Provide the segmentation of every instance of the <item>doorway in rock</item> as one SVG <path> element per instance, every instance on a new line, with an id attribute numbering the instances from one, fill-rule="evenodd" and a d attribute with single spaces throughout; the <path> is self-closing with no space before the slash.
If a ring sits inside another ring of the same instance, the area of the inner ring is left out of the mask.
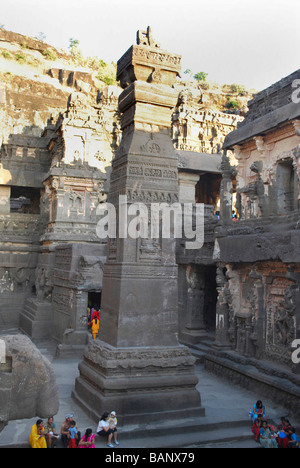
<path id="1" fill-rule="evenodd" d="M 216 269 L 216 265 L 200 265 L 191 264 L 187 265 L 179 265 L 178 276 L 178 285 L 179 299 L 178 303 L 179 315 L 179 340 L 184 344 L 195 344 L 208 339 L 214 340 L 216 329 L 216 314 L 217 296 Z"/>
<path id="2" fill-rule="evenodd" d="M 88 294 L 88 306 L 91 310 L 93 308 L 97 310 L 101 309 L 101 297 L 102 293 L 99 291 L 89 291 Z"/>

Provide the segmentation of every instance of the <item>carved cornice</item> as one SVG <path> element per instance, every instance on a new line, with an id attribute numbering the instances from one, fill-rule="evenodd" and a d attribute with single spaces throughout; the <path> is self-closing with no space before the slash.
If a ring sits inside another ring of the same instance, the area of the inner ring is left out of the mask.
<path id="1" fill-rule="evenodd" d="M 137 80 L 149 82 L 159 82 L 172 86 L 181 70 L 181 56 L 177 54 L 171 53 L 165 50 L 143 45 L 132 45 L 120 59 L 117 65 L 117 80 L 121 82 L 121 86 L 125 88 L 131 83 Z"/>

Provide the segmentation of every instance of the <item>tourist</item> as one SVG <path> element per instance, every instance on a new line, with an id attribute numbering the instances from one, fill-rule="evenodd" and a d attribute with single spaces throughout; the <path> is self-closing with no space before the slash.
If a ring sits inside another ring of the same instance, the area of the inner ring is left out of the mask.
<path id="1" fill-rule="evenodd" d="M 99 420 L 99 422 L 97 430 L 98 435 L 101 436 L 108 437 L 107 444 L 108 447 L 113 448 L 115 447 L 112 443 L 112 439 L 114 439 L 114 443 L 115 445 L 119 445 L 118 441 L 117 440 L 117 429 L 115 425 L 114 424 L 113 420 L 111 420 L 110 413 L 106 412 L 102 415 L 100 422 Z"/>
<path id="2" fill-rule="evenodd" d="M 278 442 L 279 448 L 283 448 L 285 449 L 289 447 L 289 442 L 290 444 L 292 434 L 296 432 L 295 431 L 289 420 L 285 418 L 281 418 L 281 423 L 278 427 Z"/>
<path id="3" fill-rule="evenodd" d="M 91 327 L 93 338 L 94 341 L 96 339 L 99 332 L 99 325 L 100 325 L 99 321 L 95 315 L 91 323 Z"/>
<path id="4" fill-rule="evenodd" d="M 259 442 L 260 434 L 260 430 L 262 426 L 262 418 L 260 414 L 255 420 L 252 427 L 252 431 L 254 435 L 254 438 L 256 442 Z"/>
<path id="5" fill-rule="evenodd" d="M 68 430 L 68 435 L 69 443 L 68 448 L 77 448 L 78 432 L 76 426 L 76 422 L 73 420 L 70 421 L 70 426 Z"/>
<path id="6" fill-rule="evenodd" d="M 276 436 L 271 430 L 267 423 L 268 422 L 264 420 L 262 423 L 262 426 L 260 430 L 260 444 L 261 444 L 263 448 L 270 449 L 278 448 L 277 442 L 276 440 Z"/>
<path id="7" fill-rule="evenodd" d="M 258 400 L 256 404 L 253 406 L 251 416 L 253 424 L 259 415 L 261 415 L 265 420 L 265 408 L 263 405 L 262 401 Z"/>
<path id="8" fill-rule="evenodd" d="M 53 448 L 55 445 L 57 441 L 58 436 L 56 433 L 56 428 L 53 417 L 49 417 L 47 423 L 44 428 L 44 432 L 46 437 L 47 447 L 49 448 Z"/>
<path id="9" fill-rule="evenodd" d="M 85 434 L 79 442 L 78 448 L 95 448 L 95 435 L 90 428 L 86 430 Z"/>
<path id="10" fill-rule="evenodd" d="M 94 311 L 91 314 L 91 321 L 95 318 L 97 318 L 98 321 L 100 321 L 100 310 L 95 309 L 91 309 Z"/>
<path id="11" fill-rule="evenodd" d="M 68 433 L 70 426 L 70 421 L 72 420 L 73 416 L 72 414 L 67 414 L 65 418 L 65 421 L 62 423 L 61 428 L 60 435 L 61 433 L 61 438 L 64 448 L 68 448 L 69 442 L 68 436 L 69 432 Z"/>
<path id="12" fill-rule="evenodd" d="M 294 428 L 292 428 L 292 433 L 290 437 L 291 437 L 291 439 L 288 444 L 288 448 L 300 448 L 300 440 Z"/>
<path id="13" fill-rule="evenodd" d="M 114 411 L 113 410 L 110 414 L 110 422 L 111 420 L 116 428 L 117 425 L 117 421 L 116 412 Z"/>
<path id="14" fill-rule="evenodd" d="M 283 430 L 284 424 L 284 423 L 286 420 L 286 418 L 285 417 L 281 417 L 281 422 L 278 426 L 278 430 L 279 432 L 282 428 Z"/>
<path id="15" fill-rule="evenodd" d="M 39 419 L 32 427 L 29 442 L 31 448 L 38 449 L 43 448 L 47 448 L 47 445 L 44 432 L 44 425 L 43 420 Z"/>

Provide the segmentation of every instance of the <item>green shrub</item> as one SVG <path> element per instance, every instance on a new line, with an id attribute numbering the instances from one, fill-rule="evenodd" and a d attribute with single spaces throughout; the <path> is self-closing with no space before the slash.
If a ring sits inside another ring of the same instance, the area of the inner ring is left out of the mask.
<path id="1" fill-rule="evenodd" d="M 97 73 L 96 78 L 101 81 L 105 83 L 107 85 L 112 85 L 116 84 L 116 66 L 114 63 L 110 64 L 106 64 L 103 60 L 99 60 L 97 69 Z"/>
<path id="2" fill-rule="evenodd" d="M 57 59 L 57 55 L 56 54 L 52 49 L 48 48 L 42 51 L 42 55 L 48 60 L 49 60 L 53 61 Z"/>
<path id="3" fill-rule="evenodd" d="M 200 81 L 205 82 L 207 78 L 208 74 L 208 73 L 203 72 L 199 72 L 195 74 L 193 78 L 197 81 Z"/>
<path id="4" fill-rule="evenodd" d="M 26 57 L 24 55 L 17 53 L 16 52 L 15 57 L 16 61 L 21 64 L 27 63 L 26 62 Z"/>
<path id="5" fill-rule="evenodd" d="M 13 58 L 13 56 L 7 51 L 4 50 L 2 51 L 1 52 L 2 57 L 8 60 L 14 59 Z"/>
<path id="6" fill-rule="evenodd" d="M 227 101 L 226 107 L 229 109 L 239 109 L 240 105 L 239 105 L 238 101 L 228 98 L 228 103 Z"/>
<path id="7" fill-rule="evenodd" d="M 243 85 L 237 84 L 233 84 L 229 86 L 231 87 L 230 88 L 233 93 L 236 93 L 242 96 L 246 95 L 247 93 L 246 87 Z"/>

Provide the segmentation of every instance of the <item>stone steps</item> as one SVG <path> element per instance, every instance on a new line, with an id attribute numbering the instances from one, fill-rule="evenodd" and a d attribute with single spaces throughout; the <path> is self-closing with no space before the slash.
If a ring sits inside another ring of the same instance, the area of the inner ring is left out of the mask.
<path id="1" fill-rule="evenodd" d="M 174 421 L 172 426 L 163 425 L 159 427 L 143 429 L 130 430 L 130 427 L 119 431 L 122 448 L 187 448 L 191 449 L 215 444 L 224 445 L 229 444 L 234 445 L 243 443 L 254 448 L 258 445 L 254 440 L 249 421 L 235 421 L 215 423 L 210 423 L 203 417 L 203 421 L 199 420 L 193 424 L 186 425 L 179 422 Z"/>
<path id="2" fill-rule="evenodd" d="M 204 365 L 205 369 L 219 377 L 226 379 L 235 385 L 254 391 L 266 398 L 270 399 L 275 403 L 287 405 L 287 414 L 292 406 L 293 408 L 293 418 L 300 418 L 300 376 L 283 367 L 274 363 L 253 358 L 244 357 L 231 350 L 222 350 L 213 347 L 213 341 L 206 340 L 197 344 L 189 345 L 193 356 L 196 358 L 196 363 Z"/>
<path id="3" fill-rule="evenodd" d="M 118 437 L 120 444 L 120 449 L 127 449 L 131 448 L 142 449 L 187 449 L 192 450 L 196 448 L 230 447 L 233 448 L 243 447 L 248 448 L 257 448 L 260 446 L 254 440 L 249 421 L 233 421 L 214 424 L 210 424 L 205 421 L 201 422 L 199 421 L 187 426 L 184 422 L 181 426 L 179 421 L 175 421 L 171 425 L 163 424 L 152 428 L 148 426 L 144 428 L 135 426 L 122 428 L 119 428 Z M 106 439 L 101 437 L 96 436 L 96 448 L 106 448 Z M 57 448 L 63 448 L 60 439 L 57 444 Z"/>
<path id="4" fill-rule="evenodd" d="M 140 449 L 172 449 L 173 452 L 189 450 L 200 448 L 260 448 L 259 444 L 255 443 L 248 414 L 249 408 L 258 398 L 257 390 L 251 392 L 217 377 L 212 373 L 205 370 L 203 365 L 198 365 L 195 372 L 199 378 L 198 386 L 206 416 L 181 421 L 177 419 L 144 425 L 142 420 L 136 425 L 125 426 L 119 428 L 119 434 L 120 450 L 133 448 Z M 60 394 L 60 411 L 55 417 L 58 431 L 66 413 L 71 411 L 75 416 L 79 429 L 83 431 L 90 426 L 96 432 L 97 421 L 91 419 L 71 397 L 75 380 L 78 375 L 78 360 L 74 358 L 55 358 L 56 344 L 51 342 L 39 344 L 41 352 L 49 358 L 54 367 Z M 28 439 L 31 428 L 36 419 L 10 422 L 8 427 L 2 433 L 0 439 L 0 447 L 10 446 L 15 448 L 22 447 L 28 447 Z M 276 423 L 280 422 L 280 417 L 285 415 L 281 405 L 272 406 L 271 402 L 265 400 L 268 417 Z M 96 447 L 106 449 L 106 439 L 96 436 Z M 297 427 L 297 423 L 291 413 L 290 418 Z M 57 447 L 62 448 L 60 440 Z M 199 353 L 204 352 L 202 348 Z"/>
<path id="5" fill-rule="evenodd" d="M 45 302 L 39 302 L 35 299 L 30 298 L 26 300 L 22 313 L 20 315 L 20 319 L 19 326 L 20 330 L 28 336 L 33 340 L 42 340 L 51 336 L 52 332 L 52 307 L 51 303 Z"/>

